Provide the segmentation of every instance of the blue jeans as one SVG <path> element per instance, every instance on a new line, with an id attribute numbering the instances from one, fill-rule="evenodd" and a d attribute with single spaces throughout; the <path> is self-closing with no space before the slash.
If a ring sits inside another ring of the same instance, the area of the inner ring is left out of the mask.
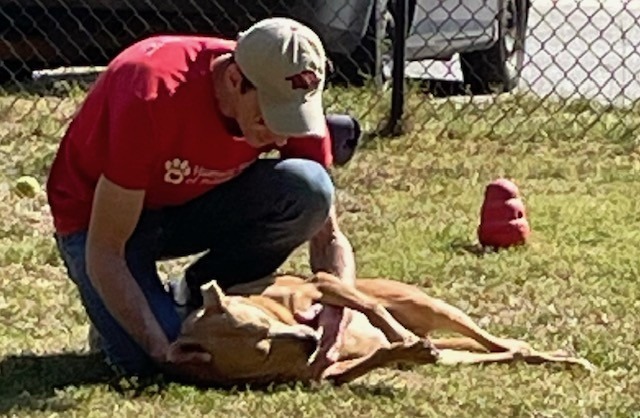
<path id="1" fill-rule="evenodd" d="M 166 291 L 157 272 L 156 261 L 201 253 L 205 253 L 186 269 L 185 277 L 193 295 L 200 296 L 199 285 L 216 278 L 223 289 L 231 285 L 254 280 L 271 274 L 279 268 L 296 248 L 311 238 L 326 221 L 334 196 L 333 184 L 325 169 L 313 161 L 298 159 L 277 160 L 271 159 L 260 159 L 239 176 L 184 205 L 157 211 L 144 211 L 136 228 L 126 246 L 125 255 L 129 269 L 146 297 L 151 309 L 171 342 L 179 335 L 181 323 L 172 298 Z M 69 275 L 77 286 L 86 312 L 103 339 L 102 349 L 112 364 L 127 374 L 141 375 L 155 372 L 153 363 L 144 351 L 124 330 L 109 313 L 91 283 L 86 271 L 85 252 L 87 233 L 84 231 L 65 236 L 56 236 L 56 241 Z"/>

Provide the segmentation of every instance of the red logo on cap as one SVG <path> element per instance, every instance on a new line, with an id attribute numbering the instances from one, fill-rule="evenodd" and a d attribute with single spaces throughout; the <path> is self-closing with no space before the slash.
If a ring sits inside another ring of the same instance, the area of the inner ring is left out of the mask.
<path id="1" fill-rule="evenodd" d="M 310 70 L 305 70 L 297 74 L 285 78 L 287 81 L 291 81 L 293 90 L 299 89 L 310 90 L 315 89 L 320 85 L 320 80 L 316 74 L 316 73 Z"/>

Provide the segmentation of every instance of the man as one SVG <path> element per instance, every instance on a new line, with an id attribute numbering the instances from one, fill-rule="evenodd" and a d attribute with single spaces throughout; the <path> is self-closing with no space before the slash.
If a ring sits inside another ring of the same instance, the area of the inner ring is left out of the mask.
<path id="1" fill-rule="evenodd" d="M 184 272 L 191 297 L 197 300 L 199 284 L 216 278 L 224 289 L 231 284 L 258 279 L 274 272 L 298 246 L 309 241 L 311 269 L 331 271 L 347 282 L 355 279 L 355 263 L 351 245 L 338 226 L 334 204 L 334 189 L 326 168 L 332 164 L 331 141 L 322 102 L 327 67 L 325 52 L 318 36 L 307 27 L 287 18 L 272 18 L 256 23 L 234 41 L 194 36 L 157 36 L 137 42 L 120 53 L 96 82 L 66 132 L 52 166 L 47 188 L 56 230 L 56 242 L 70 276 L 77 286 L 86 312 L 102 338 L 102 348 L 111 362 L 126 373 L 145 374 L 158 369 L 186 377 L 209 357 L 203 352 L 169 363 L 166 352 L 180 330 L 180 318 L 155 269 L 158 260 L 206 252 Z M 318 368 L 332 360 L 333 350 L 340 343 L 341 329 L 350 316 L 335 308 L 324 308 L 318 319 L 326 328 L 321 344 Z M 259 158 L 265 151 L 279 150 L 282 159 Z"/>

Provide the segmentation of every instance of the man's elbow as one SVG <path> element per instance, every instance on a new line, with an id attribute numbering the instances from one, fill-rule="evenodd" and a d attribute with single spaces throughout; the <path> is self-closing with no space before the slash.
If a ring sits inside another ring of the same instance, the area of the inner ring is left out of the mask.
<path id="1" fill-rule="evenodd" d="M 86 272 L 91 283 L 99 292 L 100 282 L 99 278 L 102 277 L 102 264 L 100 261 L 99 251 L 96 246 L 91 244 L 92 243 L 87 243 L 85 254 L 85 266 Z"/>

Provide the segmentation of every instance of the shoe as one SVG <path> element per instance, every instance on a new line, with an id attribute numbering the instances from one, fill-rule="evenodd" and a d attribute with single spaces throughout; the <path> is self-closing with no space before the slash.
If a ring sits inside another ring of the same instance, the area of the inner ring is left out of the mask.
<path id="1" fill-rule="evenodd" d="M 344 166 L 352 159 L 361 140 L 362 134 L 362 129 L 359 121 L 355 118 L 345 114 L 331 114 L 326 116 L 327 125 L 330 133 L 333 158 L 335 166 Z"/>
<path id="2" fill-rule="evenodd" d="M 89 352 L 92 353 L 97 353 L 102 351 L 103 345 L 103 339 L 101 335 L 98 331 L 93 323 L 90 323 L 87 340 L 88 340 Z"/>

